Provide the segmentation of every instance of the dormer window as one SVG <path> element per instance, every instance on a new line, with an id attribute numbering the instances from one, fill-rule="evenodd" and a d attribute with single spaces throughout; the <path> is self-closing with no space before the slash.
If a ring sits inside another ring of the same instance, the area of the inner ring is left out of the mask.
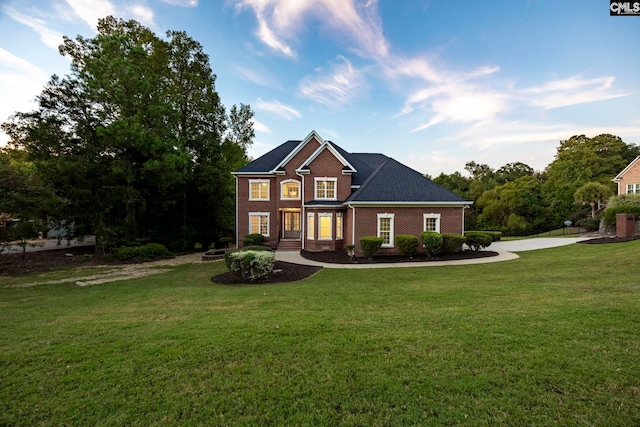
<path id="1" fill-rule="evenodd" d="M 286 180 L 281 182 L 281 200 L 300 200 L 300 182 L 295 180 Z"/>
<path id="2" fill-rule="evenodd" d="M 337 200 L 337 178 L 328 178 L 315 178 L 315 200 Z"/>

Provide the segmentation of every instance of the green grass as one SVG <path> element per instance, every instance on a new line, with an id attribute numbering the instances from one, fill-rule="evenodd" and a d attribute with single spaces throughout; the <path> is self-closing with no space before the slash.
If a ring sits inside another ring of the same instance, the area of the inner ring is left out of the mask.
<path id="1" fill-rule="evenodd" d="M 323 270 L 302 282 L 274 285 L 224 286 L 211 283 L 208 278 L 225 270 L 221 262 L 175 267 L 170 272 L 139 279 L 82 288 L 68 284 L 0 289 L 0 425 L 203 425 L 582 425 L 623 426 L 640 424 L 640 285 L 638 280 L 640 241 L 609 245 L 576 245 L 521 253 L 518 260 L 482 265 L 366 270 Z"/>
<path id="2" fill-rule="evenodd" d="M 555 237 L 565 237 L 570 238 L 580 237 L 580 233 L 585 230 L 584 228 L 572 227 L 566 227 L 545 232 L 533 235 L 525 236 L 502 236 L 501 240 L 518 240 L 534 238 Z"/>

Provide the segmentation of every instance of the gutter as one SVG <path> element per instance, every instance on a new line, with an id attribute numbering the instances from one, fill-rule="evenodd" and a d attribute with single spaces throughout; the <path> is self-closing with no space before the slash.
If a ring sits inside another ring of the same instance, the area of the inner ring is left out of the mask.
<path id="1" fill-rule="evenodd" d="M 301 177 L 301 216 L 300 220 L 301 230 L 301 250 L 305 249 L 306 232 L 305 227 L 306 229 L 306 212 L 304 204 L 305 192 L 305 184 L 304 175 L 297 170 L 296 169 L 295 174 Z"/>

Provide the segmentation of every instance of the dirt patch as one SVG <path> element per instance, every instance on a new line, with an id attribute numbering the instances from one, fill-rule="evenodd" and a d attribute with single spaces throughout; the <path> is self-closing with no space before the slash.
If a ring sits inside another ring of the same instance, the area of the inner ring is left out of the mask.
<path id="1" fill-rule="evenodd" d="M 201 263 L 201 254 L 191 254 L 179 256 L 171 259 L 147 262 L 136 261 L 122 262 L 109 257 L 96 254 L 94 246 L 83 246 L 55 250 L 27 252 L 23 258 L 21 253 L 12 252 L 0 255 L 0 276 L 17 276 L 36 273 L 43 273 L 60 268 L 78 268 L 78 276 L 69 278 L 49 281 L 37 281 L 20 285 L 22 287 L 34 286 L 44 284 L 52 284 L 73 282 L 80 286 L 85 286 L 135 278 L 170 271 L 158 267 L 178 265 L 188 263 Z M 92 275 L 82 275 L 82 268 L 104 266 L 109 267 L 103 272 Z"/>
<path id="2" fill-rule="evenodd" d="M 640 236 L 632 236 L 628 237 L 603 237 L 586 240 L 576 242 L 582 244 L 606 244 L 626 242 L 635 240 L 640 239 Z"/>

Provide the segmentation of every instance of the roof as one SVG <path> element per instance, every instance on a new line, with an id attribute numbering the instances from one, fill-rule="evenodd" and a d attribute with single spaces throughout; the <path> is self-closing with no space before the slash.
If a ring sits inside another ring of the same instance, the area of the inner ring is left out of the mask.
<path id="1" fill-rule="evenodd" d="M 273 174 L 282 170 L 285 164 L 314 136 L 320 142 L 320 146 L 311 157 L 296 168 L 302 170 L 324 149 L 329 149 L 336 157 L 350 172 L 354 172 L 352 176 L 352 187 L 356 189 L 343 203 L 348 204 L 396 203 L 401 204 L 447 204 L 462 205 L 472 203 L 435 183 L 420 173 L 385 155 L 377 153 L 350 153 L 331 141 L 324 141 L 313 131 L 303 140 L 289 140 L 234 172 L 235 175 L 250 174 Z M 308 206 L 314 205 L 321 206 L 326 202 L 314 201 L 304 204 Z M 331 201 L 327 203 L 333 204 L 342 202 Z"/>
<path id="2" fill-rule="evenodd" d="M 637 156 L 634 160 L 629 163 L 629 165 L 622 170 L 612 181 L 617 182 L 621 181 L 624 175 L 640 161 L 640 156 Z"/>
<path id="3" fill-rule="evenodd" d="M 378 166 L 358 190 L 353 193 L 344 203 L 422 203 L 465 204 L 472 203 L 435 183 L 418 172 L 400 163 L 392 158 L 387 158 L 387 160 Z"/>

